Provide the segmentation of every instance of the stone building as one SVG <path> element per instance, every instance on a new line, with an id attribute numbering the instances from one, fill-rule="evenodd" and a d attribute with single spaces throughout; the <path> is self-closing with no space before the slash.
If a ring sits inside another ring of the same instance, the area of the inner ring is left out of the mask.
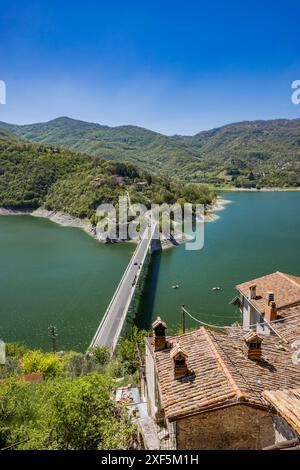
<path id="1" fill-rule="evenodd" d="M 194 331 L 174 336 L 166 336 L 167 325 L 158 317 L 153 324 L 153 336 L 145 339 L 146 349 L 142 389 L 150 416 L 165 433 L 170 448 L 177 449 L 262 449 L 276 443 L 276 429 L 273 424 L 273 415 L 268 404 L 263 396 L 263 391 L 300 388 L 300 364 L 295 358 L 294 344 L 300 339 L 300 285 L 294 290 L 296 280 L 291 283 L 287 280 L 291 290 L 291 298 L 286 301 L 283 308 L 280 287 L 267 283 L 268 293 L 272 289 L 279 302 L 280 315 L 276 316 L 278 321 L 271 331 L 257 333 L 257 328 L 252 329 L 235 325 L 224 329 L 222 334 L 202 327 Z"/>

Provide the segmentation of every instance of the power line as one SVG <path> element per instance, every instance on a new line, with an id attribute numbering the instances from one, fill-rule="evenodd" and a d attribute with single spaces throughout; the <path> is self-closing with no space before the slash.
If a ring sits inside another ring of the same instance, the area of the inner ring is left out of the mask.
<path id="1" fill-rule="evenodd" d="M 200 320 L 196 318 L 187 311 L 183 305 L 182 307 L 182 311 L 195 321 L 204 326 L 206 326 L 212 328 L 217 328 L 221 329 L 230 328 L 228 325 L 226 326 L 217 325 L 209 324 Z"/>
<path id="2" fill-rule="evenodd" d="M 186 310 L 184 306 L 181 306 L 182 310 L 191 318 L 195 321 L 204 326 L 211 327 L 209 328 L 214 328 L 225 329 L 232 328 L 232 326 L 226 325 L 219 325 L 211 324 L 204 322 L 201 320 L 193 316 L 190 312 Z M 262 325 L 267 325 L 269 326 L 274 323 L 278 323 L 283 321 L 286 319 L 283 318 L 270 321 L 265 321 L 248 325 L 247 328 L 256 327 L 259 323 L 260 327 Z M 275 329 L 274 331 L 277 335 L 278 334 Z M 198 312 L 193 312 L 196 313 Z M 288 317 L 291 318 L 293 317 Z"/>
<path id="3" fill-rule="evenodd" d="M 225 318 L 232 319 L 234 316 L 234 314 L 230 315 L 223 315 L 222 313 L 218 314 L 206 314 L 206 312 L 202 311 L 203 312 L 198 312 L 191 310 L 190 309 L 190 313 L 196 314 L 199 315 L 206 315 L 210 317 L 216 318 L 220 318 L 224 319 Z"/>

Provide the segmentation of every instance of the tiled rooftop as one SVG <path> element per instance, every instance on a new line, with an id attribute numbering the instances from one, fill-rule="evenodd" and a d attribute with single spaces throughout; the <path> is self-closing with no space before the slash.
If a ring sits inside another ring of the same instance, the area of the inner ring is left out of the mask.
<path id="1" fill-rule="evenodd" d="M 263 336 L 261 361 L 256 362 L 247 358 L 244 351 L 244 338 L 245 332 L 241 327 L 233 326 L 227 329 L 225 334 L 214 332 L 201 328 L 192 332 L 168 338 L 168 348 L 153 353 L 156 367 L 162 404 L 166 417 L 172 421 L 178 418 L 236 404 L 241 402 L 256 407 L 267 407 L 261 396 L 264 390 L 293 388 L 300 387 L 300 365 L 295 365 L 292 361 L 292 355 L 291 340 L 300 339 L 300 307 L 294 308 L 293 315 L 288 315 L 283 322 L 276 323 L 276 328 L 280 331 L 282 338 L 276 335 L 268 336 Z M 173 362 L 170 356 L 171 348 L 177 343 L 187 355 L 188 376 L 182 379 L 174 379 Z M 152 338 L 147 338 L 148 343 L 151 347 Z"/>
<path id="2" fill-rule="evenodd" d="M 236 288 L 241 292 L 243 296 L 248 297 L 250 285 L 256 285 L 256 299 L 251 300 L 254 306 L 263 314 L 267 306 L 267 292 L 273 292 L 277 308 L 278 309 L 298 303 L 300 303 L 300 277 L 295 276 L 277 271 L 277 272 L 237 285 Z"/>
<path id="3" fill-rule="evenodd" d="M 269 391 L 264 391 L 263 396 L 267 402 L 271 404 L 276 410 L 291 426 L 300 436 L 300 388 L 296 389 L 292 389 Z"/>

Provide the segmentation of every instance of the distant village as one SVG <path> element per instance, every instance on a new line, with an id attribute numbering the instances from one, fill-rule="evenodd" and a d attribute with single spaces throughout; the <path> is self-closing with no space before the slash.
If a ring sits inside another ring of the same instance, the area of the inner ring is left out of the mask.
<path id="1" fill-rule="evenodd" d="M 168 336 L 166 322 L 158 316 L 152 325 L 153 336 L 145 338 L 145 356 L 140 358 L 141 389 L 127 387 L 116 390 L 116 400 L 126 403 L 132 420 L 137 424 L 139 447 L 149 449 L 232 449 L 260 449 L 264 450 L 285 449 L 300 450 L 300 276 L 277 272 L 237 285 L 237 296 L 232 302 L 239 307 L 241 314 L 241 324 L 237 323 L 219 330 L 205 327 L 174 336 Z"/>

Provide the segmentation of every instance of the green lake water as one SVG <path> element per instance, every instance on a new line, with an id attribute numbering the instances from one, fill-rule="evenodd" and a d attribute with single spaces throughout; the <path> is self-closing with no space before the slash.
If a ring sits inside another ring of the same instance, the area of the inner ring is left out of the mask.
<path id="1" fill-rule="evenodd" d="M 78 229 L 64 228 L 46 220 L 25 216 L 2 216 L 0 220 L 0 337 L 7 341 L 25 341 L 29 346 L 49 349 L 50 342 L 46 330 L 51 323 L 58 327 L 58 348 L 82 350 L 89 344 L 134 248 L 132 244 L 102 245 Z M 235 295 L 234 284 L 277 270 L 300 275 L 300 192 L 269 192 L 263 193 L 228 193 L 224 196 L 233 202 L 217 215 L 221 217 L 216 221 L 205 225 L 205 242 L 202 251 L 186 251 L 184 245 L 153 255 L 138 322 L 148 328 L 152 318 L 158 314 L 166 321 L 172 331 L 181 321 L 180 308 L 182 303 L 196 317 L 205 322 L 216 324 L 227 324 L 239 319 L 239 313 L 228 303 Z M 172 289 L 172 284 L 179 284 L 179 290 Z M 218 292 L 211 289 L 217 285 L 222 289 Z M 188 326 L 196 325 L 193 321 L 189 321 Z"/>

